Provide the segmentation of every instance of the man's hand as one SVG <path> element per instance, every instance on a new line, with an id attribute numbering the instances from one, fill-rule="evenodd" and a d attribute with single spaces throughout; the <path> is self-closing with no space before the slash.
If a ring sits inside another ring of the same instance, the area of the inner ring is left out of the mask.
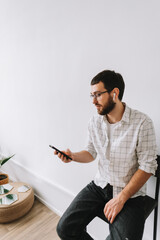
<path id="1" fill-rule="evenodd" d="M 68 156 L 72 158 L 72 160 L 71 160 L 63 155 L 63 154 L 60 153 L 55 150 L 54 153 L 55 155 L 59 155 L 58 156 L 63 162 L 68 163 L 72 161 L 73 160 L 73 156 L 72 152 L 68 149 L 65 151 L 61 151 L 63 152 L 68 155 Z"/>
<path id="2" fill-rule="evenodd" d="M 117 196 L 112 199 L 105 205 L 104 210 L 104 214 L 110 223 L 112 224 L 118 214 L 122 209 L 124 205 L 125 202 L 121 197 L 119 193 Z"/>
<path id="3" fill-rule="evenodd" d="M 122 209 L 126 201 L 132 196 L 145 184 L 147 180 L 151 177 L 152 173 L 148 173 L 140 169 L 138 169 L 132 177 L 131 179 L 124 189 L 115 197 L 108 202 L 105 206 L 104 210 L 104 214 L 110 223 L 113 223 L 114 220 L 117 215 Z"/>

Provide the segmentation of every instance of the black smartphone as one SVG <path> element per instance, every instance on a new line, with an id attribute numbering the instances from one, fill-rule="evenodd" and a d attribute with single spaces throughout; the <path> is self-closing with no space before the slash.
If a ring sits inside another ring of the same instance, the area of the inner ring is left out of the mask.
<path id="1" fill-rule="evenodd" d="M 70 159 L 71 160 L 73 159 L 66 154 L 55 147 L 51 145 L 48 146 L 54 149 L 58 152 L 64 155 L 65 157 Z"/>

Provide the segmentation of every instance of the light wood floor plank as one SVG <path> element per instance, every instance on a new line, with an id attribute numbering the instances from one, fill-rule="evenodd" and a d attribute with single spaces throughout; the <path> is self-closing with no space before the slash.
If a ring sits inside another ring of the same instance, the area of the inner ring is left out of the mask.
<path id="1" fill-rule="evenodd" d="M 59 240 L 59 237 L 57 236 L 56 229 L 57 224 L 59 220 L 59 216 L 58 216 L 53 212 L 36 199 L 35 200 L 34 205 L 28 214 L 21 218 L 13 222 L 5 224 L 0 224 L 0 240 L 52 240 Z"/>

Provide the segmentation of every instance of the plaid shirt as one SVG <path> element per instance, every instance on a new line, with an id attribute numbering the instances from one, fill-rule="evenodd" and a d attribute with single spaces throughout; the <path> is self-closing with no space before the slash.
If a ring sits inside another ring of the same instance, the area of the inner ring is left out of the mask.
<path id="1" fill-rule="evenodd" d="M 108 155 L 107 151 L 109 142 L 107 131 L 107 121 L 106 116 L 97 115 L 92 117 L 89 123 L 88 128 L 88 139 L 86 149 L 94 158 L 98 158 L 98 171 L 94 179 L 95 184 L 103 188 L 109 183 L 113 186 L 113 196 L 115 196 L 122 191 L 137 170 L 140 169 L 148 173 L 156 174 L 155 173 L 157 166 L 156 157 L 157 151 L 155 135 L 153 124 L 150 118 L 146 115 L 136 110 L 134 110 L 125 105 L 125 110 L 122 119 L 116 125 L 113 131 L 112 141 L 110 144 L 110 151 Z M 146 194 L 146 184 L 133 196 L 134 197 Z"/>

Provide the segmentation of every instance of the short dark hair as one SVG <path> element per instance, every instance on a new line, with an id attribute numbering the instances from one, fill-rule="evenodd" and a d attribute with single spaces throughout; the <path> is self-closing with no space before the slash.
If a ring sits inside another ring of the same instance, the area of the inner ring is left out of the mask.
<path id="1" fill-rule="evenodd" d="M 120 75 L 122 74 L 117 73 L 114 71 L 109 70 L 105 70 L 101 72 L 96 75 L 91 81 L 91 85 L 94 85 L 100 83 L 98 82 L 103 82 L 105 89 L 109 91 L 110 93 L 114 88 L 118 88 L 119 90 L 119 95 L 118 97 L 121 102 L 123 95 L 125 87 L 125 84 L 122 76 Z"/>

